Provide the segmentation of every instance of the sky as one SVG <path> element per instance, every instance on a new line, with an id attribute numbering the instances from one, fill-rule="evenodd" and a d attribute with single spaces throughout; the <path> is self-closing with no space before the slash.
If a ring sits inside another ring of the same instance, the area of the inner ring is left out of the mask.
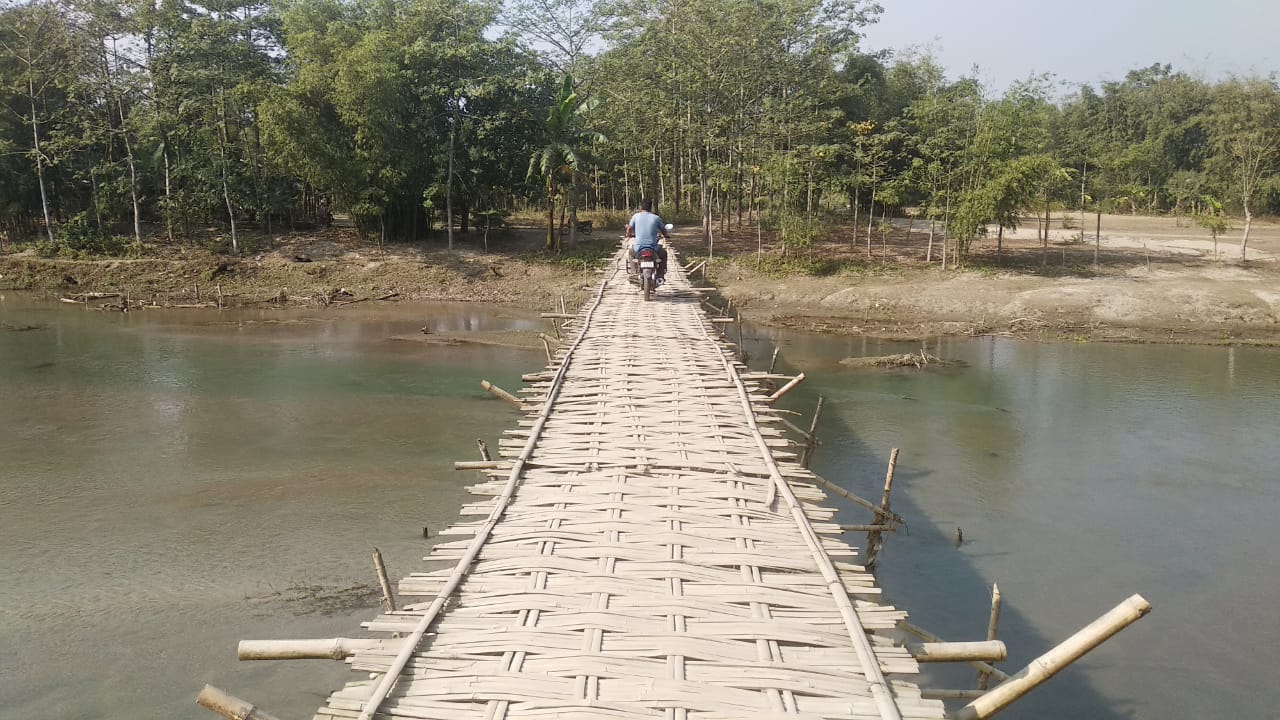
<path id="1" fill-rule="evenodd" d="M 974 0 L 878 0 L 884 9 L 878 22 L 864 29 L 863 50 L 927 48 L 939 59 L 952 79 L 969 73 L 976 63 L 979 77 L 996 93 L 1033 74 L 1052 73 L 1066 93 L 1083 83 L 1096 85 L 1106 80 L 1122 80 L 1129 70 L 1159 62 L 1212 81 L 1233 73 L 1243 75 L 1280 73 L 1280 0 Z"/>

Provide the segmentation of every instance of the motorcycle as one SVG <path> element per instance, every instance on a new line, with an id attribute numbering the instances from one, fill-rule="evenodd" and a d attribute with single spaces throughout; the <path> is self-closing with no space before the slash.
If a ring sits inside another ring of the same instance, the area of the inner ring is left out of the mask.
<path id="1" fill-rule="evenodd" d="M 639 286 L 644 300 L 649 301 L 655 288 L 659 282 L 658 273 L 658 266 L 661 261 L 655 249 L 650 247 L 644 247 L 634 253 L 628 253 L 627 268 L 630 282 Z M 673 225 L 668 224 L 664 227 L 669 232 L 673 229 Z"/>

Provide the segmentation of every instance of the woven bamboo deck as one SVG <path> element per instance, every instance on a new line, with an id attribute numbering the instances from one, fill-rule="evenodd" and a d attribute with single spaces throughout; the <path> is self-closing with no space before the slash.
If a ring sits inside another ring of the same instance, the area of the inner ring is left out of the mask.
<path id="1" fill-rule="evenodd" d="M 879 602 L 874 578 L 858 564 L 858 552 L 845 543 L 813 475 L 794 461 L 759 376 L 746 371 L 708 317 L 673 257 L 667 284 L 646 304 L 620 270 L 611 273 L 573 321 L 551 367 L 522 393 L 527 415 L 500 445 L 502 461 L 473 492 L 492 497 L 462 509 L 476 520 L 455 524 L 427 560 L 441 568 L 412 574 L 398 584 L 406 609 L 377 616 L 366 628 L 402 636 L 351 656 L 352 667 L 373 674 L 332 694 L 316 718 L 388 717 L 489 720 L 666 718 L 670 720 L 771 720 L 775 718 L 943 718 L 942 702 L 923 699 L 911 679 L 919 668 L 905 648 L 874 633 L 891 629 L 906 613 Z"/>

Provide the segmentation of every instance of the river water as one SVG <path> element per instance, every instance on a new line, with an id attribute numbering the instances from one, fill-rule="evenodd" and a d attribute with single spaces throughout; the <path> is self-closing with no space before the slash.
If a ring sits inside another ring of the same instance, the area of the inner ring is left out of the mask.
<path id="1" fill-rule="evenodd" d="M 486 333 L 543 326 L 534 313 L 463 304 L 278 311 L 99 313 L 11 294 L 1 296 L 0 371 L 0 719 L 212 717 L 191 703 L 203 682 L 218 685 L 285 718 L 309 717 L 329 690 L 352 678 L 343 664 L 326 661 L 237 663 L 237 639 L 355 635 L 377 606 L 369 550 L 380 546 L 395 577 L 409 572 L 469 497 L 464 490 L 475 475 L 451 471 L 451 461 L 476 457 L 475 438 L 495 439 L 516 415 L 477 387 L 486 378 L 510 389 L 545 360 L 541 353 L 493 346 L 425 344 L 420 330 Z M 889 538 L 879 572 L 887 599 L 911 611 L 913 621 L 951 640 L 981 639 L 986 631 L 989 583 L 998 581 L 1005 600 L 1002 627 L 1013 671 L 1135 591 L 1156 606 L 1148 616 L 1003 714 L 1011 718 L 1275 717 L 1275 668 L 1280 665 L 1280 522 L 1280 353 L 1271 350 L 1034 343 L 989 339 L 931 341 L 928 352 L 964 362 L 944 370 L 871 372 L 844 369 L 838 359 L 900 351 L 903 346 L 763 330 L 749 331 L 748 348 L 760 359 L 781 346 L 780 366 L 805 371 L 809 379 L 783 402 L 806 413 L 819 393 L 827 398 L 814 469 L 833 481 L 877 498 L 890 447 L 901 447 L 893 504 L 910 529 Z M 972 687 L 971 671 L 936 672 L 936 685 Z M 864 515 L 845 508 L 841 521 L 864 522 Z"/>

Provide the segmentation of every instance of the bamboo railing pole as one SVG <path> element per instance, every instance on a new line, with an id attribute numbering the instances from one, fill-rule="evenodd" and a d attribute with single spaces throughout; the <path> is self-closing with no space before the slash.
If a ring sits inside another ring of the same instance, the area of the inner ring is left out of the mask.
<path id="1" fill-rule="evenodd" d="M 775 401 L 779 399 L 805 379 L 805 375 L 803 372 L 794 377 L 794 378 L 768 397 L 769 402 Z"/>
<path id="2" fill-rule="evenodd" d="M 241 640 L 237 649 L 238 659 L 242 661 L 300 659 L 319 659 L 342 660 L 362 650 L 386 649 L 388 645 L 397 642 L 378 639 L 329 638 L 325 639 L 281 640 Z"/>
<path id="3" fill-rule="evenodd" d="M 1007 659 L 1007 648 L 1003 642 L 995 640 L 972 642 L 941 642 L 907 643 L 905 646 L 909 653 L 919 662 L 952 662 L 978 660 L 995 662 Z"/>
<path id="4" fill-rule="evenodd" d="M 899 452 L 899 448 L 892 448 L 887 470 L 880 508 L 883 514 L 890 514 L 890 505 L 891 491 Z M 883 537 L 880 531 L 875 530 L 868 532 L 867 543 L 867 558 L 865 564 L 868 568 L 874 567 L 877 557 L 883 546 Z"/>
<path id="5" fill-rule="evenodd" d="M 991 605 L 987 635 L 987 640 L 995 640 L 997 635 L 1001 608 L 1001 595 L 999 590 L 998 583 L 993 583 L 991 598 Z M 986 690 L 988 686 L 990 677 L 989 673 L 979 670 L 977 682 L 977 688 L 980 690 Z"/>
<path id="6" fill-rule="evenodd" d="M 503 399 L 512 404 L 516 407 L 523 410 L 523 406 L 520 400 L 516 397 L 486 380 L 481 380 L 481 387 L 488 392 L 496 397 Z"/>
<path id="7" fill-rule="evenodd" d="M 224 691 L 206 684 L 196 699 L 197 704 L 229 720 L 277 720 L 277 718 L 257 708 L 252 704 L 230 695 Z"/>
<path id="8" fill-rule="evenodd" d="M 397 609 L 395 600 L 382 556 L 378 548 L 374 546 L 372 555 L 379 582 L 383 595 L 383 604 L 385 612 L 395 612 Z"/>
<path id="9" fill-rule="evenodd" d="M 939 637 L 905 620 L 899 620 L 896 624 L 897 628 L 927 642 L 945 642 Z M 987 672 L 998 680 L 1002 681 L 1007 680 L 1010 676 L 992 665 L 982 661 L 969 661 L 970 665 L 976 668 Z"/>
<path id="10" fill-rule="evenodd" d="M 1036 659 L 1009 679 L 959 710 L 951 717 L 955 720 L 980 720 L 994 715 L 1118 632 L 1147 614 L 1152 607 L 1140 594 L 1134 594 L 1051 650 Z"/>

